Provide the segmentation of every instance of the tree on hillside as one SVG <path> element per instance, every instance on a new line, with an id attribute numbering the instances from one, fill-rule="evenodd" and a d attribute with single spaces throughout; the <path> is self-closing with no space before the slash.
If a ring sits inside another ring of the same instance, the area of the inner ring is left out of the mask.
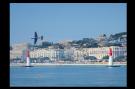
<path id="1" fill-rule="evenodd" d="M 119 56 L 115 58 L 114 57 L 114 61 L 117 61 L 122 62 L 126 61 L 126 57 L 124 56 Z"/>
<path id="2" fill-rule="evenodd" d="M 121 35 L 126 35 L 128 33 L 126 32 L 120 32 L 122 33 L 117 33 L 113 35 L 111 34 L 109 38 L 109 40 L 117 40 L 123 36 Z"/>
<path id="3" fill-rule="evenodd" d="M 105 56 L 103 56 L 102 59 L 109 59 L 109 56 L 107 55 Z"/>

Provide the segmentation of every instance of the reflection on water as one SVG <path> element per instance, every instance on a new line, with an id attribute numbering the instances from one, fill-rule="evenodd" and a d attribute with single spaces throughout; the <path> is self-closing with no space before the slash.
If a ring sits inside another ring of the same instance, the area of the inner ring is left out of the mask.
<path id="1" fill-rule="evenodd" d="M 115 86 L 121 86 L 126 87 L 127 85 L 127 74 L 126 76 L 127 71 L 126 66 L 116 67 L 110 68 L 103 66 L 66 66 L 62 65 L 64 66 L 52 66 L 32 67 L 28 68 L 24 67 L 11 67 L 10 70 L 10 85 L 13 86 L 52 86 L 80 86 L 99 87 L 97 86 L 101 87 L 110 86 L 108 87 Z"/>

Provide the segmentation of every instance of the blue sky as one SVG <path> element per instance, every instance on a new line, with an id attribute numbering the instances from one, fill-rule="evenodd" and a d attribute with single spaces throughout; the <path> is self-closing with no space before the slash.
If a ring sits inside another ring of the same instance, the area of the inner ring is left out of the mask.
<path id="1" fill-rule="evenodd" d="M 127 11 L 127 7 L 126 3 L 60 3 L 32 3 L 11 3 L 10 6 L 10 44 L 20 43 L 24 42 L 33 43 L 33 40 L 31 40 L 31 37 L 33 37 L 35 31 L 37 31 L 38 35 L 42 35 L 44 36 L 44 40 L 51 42 L 57 42 L 61 40 L 78 40 L 84 38 L 95 38 L 101 34 L 105 34 L 108 36 L 111 34 L 113 34 L 121 32 L 126 32 L 127 30 L 127 23 L 126 19 Z"/>

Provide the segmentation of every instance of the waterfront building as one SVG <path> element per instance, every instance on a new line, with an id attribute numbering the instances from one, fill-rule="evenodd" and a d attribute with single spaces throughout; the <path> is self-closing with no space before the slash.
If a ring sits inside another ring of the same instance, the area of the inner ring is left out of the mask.
<path id="1" fill-rule="evenodd" d="M 38 49 L 35 50 L 30 52 L 31 59 L 32 58 L 36 58 L 45 57 L 49 57 L 51 61 L 52 60 L 61 60 L 65 58 L 65 59 L 69 59 L 80 60 L 82 57 L 87 56 L 94 56 L 98 59 L 102 59 L 103 57 L 108 55 L 108 52 L 109 48 L 112 48 L 113 53 L 112 57 L 113 55 L 113 58 L 115 58 L 119 56 L 123 56 L 125 55 L 127 51 L 126 47 L 111 46 L 111 47 L 106 47 L 90 48 L 79 48 L 63 49 L 50 49 L 46 48 Z"/>
<path id="2" fill-rule="evenodd" d="M 75 51 L 74 55 L 79 55 L 77 56 L 78 58 L 76 59 L 79 59 L 79 57 L 84 56 L 94 56 L 98 59 L 102 59 L 103 57 L 108 55 L 108 52 L 109 48 L 112 48 L 113 53 L 112 57 L 115 58 L 119 56 L 125 56 L 125 55 L 127 52 L 127 48 L 126 47 L 112 46 L 110 47 L 105 47 L 91 48 L 86 48 L 76 49 L 76 53 Z"/>
<path id="3" fill-rule="evenodd" d="M 59 60 L 61 57 L 61 59 L 64 58 L 64 49 L 57 49 L 49 48 L 51 49 L 47 48 L 39 48 L 41 49 L 37 49 L 30 52 L 30 57 L 33 58 L 42 58 L 47 57 L 51 59 L 49 60 Z"/>
<path id="4" fill-rule="evenodd" d="M 102 59 L 103 57 L 108 55 L 108 52 L 109 48 L 113 48 L 112 49 L 113 54 L 112 57 L 115 58 L 119 56 L 125 56 L 127 53 L 127 47 L 125 46 L 121 47 L 117 46 L 112 46 L 110 47 L 105 47 L 89 48 L 79 48 L 71 47 L 70 49 L 64 48 L 66 49 L 60 49 L 50 48 L 52 47 L 48 48 L 41 48 L 35 49 L 30 51 L 30 58 L 43 58 L 47 57 L 51 60 L 53 61 L 62 60 L 79 60 L 77 61 L 84 60 L 82 59 L 86 56 L 94 56 L 98 59 Z M 23 44 L 21 43 L 22 44 L 17 44 L 13 45 L 13 49 L 11 50 L 10 51 L 10 59 L 19 58 L 21 58 L 24 54 L 24 52 L 22 52 L 28 48 L 28 44 L 24 43 Z"/>

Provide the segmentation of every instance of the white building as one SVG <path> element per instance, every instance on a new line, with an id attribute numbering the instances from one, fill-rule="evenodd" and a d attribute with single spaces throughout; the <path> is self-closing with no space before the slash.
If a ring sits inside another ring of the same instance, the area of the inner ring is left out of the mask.
<path id="1" fill-rule="evenodd" d="M 115 58 L 119 56 L 125 56 L 127 53 L 127 48 L 126 46 L 122 47 L 114 46 L 110 46 L 112 47 L 106 47 L 90 48 L 73 48 L 73 47 L 69 49 L 60 49 L 48 48 L 44 48 L 36 49 L 32 51 L 30 51 L 30 58 L 40 58 L 47 57 L 51 60 L 60 60 L 67 59 L 80 60 L 85 56 L 94 56 L 99 59 L 101 59 L 105 56 L 108 55 L 109 48 L 112 48 L 113 54 L 113 58 Z M 21 58 L 21 57 L 23 54 L 23 50 L 24 50 L 28 48 L 28 44 L 24 43 L 20 43 L 22 44 L 17 44 L 13 45 L 13 50 L 10 51 L 10 59 L 17 58 L 17 57 L 20 58 Z"/>
<path id="2" fill-rule="evenodd" d="M 63 58 L 64 54 L 64 50 L 62 49 L 53 49 L 43 48 L 41 49 L 37 49 L 33 51 L 30 52 L 30 57 L 33 58 L 38 58 L 42 57 L 40 58 L 47 57 L 51 59 L 49 60 L 60 60 L 58 59 Z"/>
<path id="3" fill-rule="evenodd" d="M 75 50 L 74 54 L 76 58 L 77 59 L 78 59 L 83 56 L 94 56 L 99 59 L 102 59 L 103 57 L 108 55 L 109 49 L 110 48 L 112 48 L 113 54 L 113 58 L 115 58 L 119 56 L 124 56 L 127 52 L 127 48 L 125 47 L 112 46 L 110 47 L 104 47 L 92 48 L 88 48 L 76 49 L 76 52 Z"/>

